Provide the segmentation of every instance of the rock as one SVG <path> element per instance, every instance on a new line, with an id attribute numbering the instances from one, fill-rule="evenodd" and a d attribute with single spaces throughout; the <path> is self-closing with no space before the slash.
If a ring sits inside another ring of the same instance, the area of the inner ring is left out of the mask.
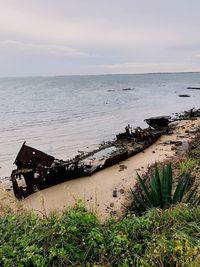
<path id="1" fill-rule="evenodd" d="M 113 190 L 113 197 L 117 197 L 117 190 L 115 190 L 117 189 Z"/>
<path id="2" fill-rule="evenodd" d="M 182 94 L 177 96 L 181 97 L 190 97 L 190 95 L 184 94 Z"/>
<path id="3" fill-rule="evenodd" d="M 134 88 L 123 88 L 122 91 L 129 91 L 136 90 Z"/>
<path id="4" fill-rule="evenodd" d="M 113 202 L 111 203 L 110 204 L 111 209 L 113 206 L 114 208 L 114 203 Z"/>
<path id="5" fill-rule="evenodd" d="M 192 134 L 194 134 L 198 131 L 194 130 L 186 130 L 185 133 Z"/>
<path id="6" fill-rule="evenodd" d="M 182 141 L 170 141 L 170 144 L 175 144 L 173 145 L 178 146 L 182 145 Z"/>
<path id="7" fill-rule="evenodd" d="M 122 188 L 119 190 L 121 194 L 125 194 L 123 193 L 125 192 L 123 188 Z"/>
<path id="8" fill-rule="evenodd" d="M 169 145 L 170 143 L 170 141 L 166 141 L 161 144 L 165 145 Z"/>
<path id="9" fill-rule="evenodd" d="M 117 212 L 118 211 L 114 210 L 110 212 L 111 217 L 112 216 L 117 214 Z"/>
<path id="10" fill-rule="evenodd" d="M 122 164 L 120 165 L 119 166 L 119 172 L 123 171 L 123 170 L 127 169 L 127 166 Z"/>
<path id="11" fill-rule="evenodd" d="M 187 87 L 187 89 L 189 89 L 192 90 L 190 89 L 195 90 L 200 90 L 200 88 L 198 87 Z"/>

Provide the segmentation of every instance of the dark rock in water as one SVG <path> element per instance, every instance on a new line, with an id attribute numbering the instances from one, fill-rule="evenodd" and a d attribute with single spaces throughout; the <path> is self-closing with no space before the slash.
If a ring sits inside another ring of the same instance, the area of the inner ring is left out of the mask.
<path id="1" fill-rule="evenodd" d="M 122 91 L 132 91 L 136 89 L 133 88 L 123 88 Z"/>
<path id="2" fill-rule="evenodd" d="M 187 87 L 187 89 L 194 90 L 200 90 L 200 87 Z"/>
<path id="3" fill-rule="evenodd" d="M 132 91 L 136 89 L 133 88 L 123 88 L 122 91 Z M 107 92 L 114 92 L 118 90 L 115 89 L 108 89 Z"/>
<path id="4" fill-rule="evenodd" d="M 177 96 L 181 97 L 190 97 L 190 95 L 184 94 L 182 94 Z"/>

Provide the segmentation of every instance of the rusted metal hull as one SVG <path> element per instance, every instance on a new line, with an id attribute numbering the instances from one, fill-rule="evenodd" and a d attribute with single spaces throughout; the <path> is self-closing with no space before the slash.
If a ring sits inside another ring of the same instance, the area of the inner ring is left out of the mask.
<path id="1" fill-rule="evenodd" d="M 171 117 L 169 116 L 160 116 L 158 117 L 153 117 L 146 119 L 145 120 L 145 121 L 149 126 L 154 128 L 155 129 L 160 130 L 167 127 L 171 121 Z"/>
<path id="2" fill-rule="evenodd" d="M 13 190 L 15 195 L 18 199 L 22 199 L 35 192 L 69 180 L 90 175 L 101 169 L 111 166 L 132 156 L 142 151 L 156 141 L 162 133 L 149 128 L 143 130 L 139 127 L 133 132 L 127 132 L 117 135 L 117 139 L 102 146 L 97 150 L 84 155 L 78 155 L 73 159 L 64 161 L 55 159 L 55 158 L 29 146 L 24 143 L 17 156 L 15 162 L 17 169 L 12 172 L 11 179 L 13 186 Z M 22 179 L 23 181 L 22 185 L 19 184 Z"/>

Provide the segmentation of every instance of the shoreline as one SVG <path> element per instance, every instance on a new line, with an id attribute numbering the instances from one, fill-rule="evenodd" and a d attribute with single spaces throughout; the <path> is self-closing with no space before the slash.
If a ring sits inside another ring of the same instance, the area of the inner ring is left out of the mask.
<path id="1" fill-rule="evenodd" d="M 134 156 L 119 163 L 98 172 L 92 175 L 65 182 L 43 190 L 28 197 L 20 202 L 25 209 L 30 209 L 47 214 L 53 210 L 60 210 L 74 205 L 78 200 L 82 200 L 86 205 L 86 207 L 96 213 L 102 221 L 106 220 L 111 214 L 118 216 L 123 205 L 126 202 L 128 190 L 136 184 L 136 171 L 141 175 L 146 173 L 148 167 L 156 162 L 162 162 L 173 158 L 178 153 L 179 155 L 187 150 L 189 142 L 194 139 L 197 128 L 200 127 L 200 118 L 196 120 L 187 120 L 174 123 L 175 127 L 172 135 L 163 135 L 152 145 L 148 148 Z"/>
<path id="2" fill-rule="evenodd" d="M 0 199 L 2 203 L 12 209 L 17 210 L 23 208 L 27 210 L 34 210 L 38 213 L 41 213 L 46 215 L 53 210 L 60 211 L 65 208 L 73 206 L 77 201 L 82 200 L 87 208 L 91 211 L 97 214 L 101 221 L 105 221 L 110 215 L 114 215 L 117 218 L 121 216 L 124 205 L 127 201 L 129 195 L 130 189 L 134 187 L 136 183 L 136 172 L 143 176 L 147 171 L 149 166 L 153 165 L 156 162 L 164 162 L 177 156 L 178 158 L 187 151 L 189 144 L 196 136 L 197 130 L 200 126 L 200 118 L 195 119 L 183 120 L 173 122 L 170 127 L 174 130 L 172 134 L 164 134 L 154 143 L 143 151 L 119 163 L 101 170 L 90 176 L 87 176 L 64 182 L 35 193 L 20 201 L 15 198 L 12 192 L 7 192 L 2 183 L 0 187 Z"/>
<path id="3" fill-rule="evenodd" d="M 54 155 L 57 159 L 69 159 L 77 154 L 78 150 L 87 151 L 98 148 L 98 145 L 105 140 L 112 140 L 116 133 L 123 131 L 124 126 L 129 123 L 134 127 L 141 126 L 143 129 L 146 125 L 143 119 L 160 115 L 172 115 L 176 112 L 180 112 L 188 110 L 194 106 L 199 107 L 198 99 L 200 91 L 196 90 L 188 90 L 187 87 L 193 87 L 198 86 L 199 75 L 188 74 L 180 75 L 172 75 L 168 74 L 169 76 L 158 77 L 154 74 L 150 80 L 149 77 L 136 77 L 132 74 L 130 77 L 118 75 L 109 78 L 79 79 L 70 78 L 54 79 L 46 78 L 42 81 L 37 78 L 24 80 L 19 78 L 17 81 L 12 82 L 4 81 L 2 85 L 2 104 L 3 123 L 1 131 L 1 137 L 0 174 L 1 178 L 8 177 L 13 169 L 13 163 L 17 152 L 25 140 L 31 146 L 38 148 L 48 154 Z M 22 96 L 26 101 L 26 106 L 32 108 L 24 113 L 20 100 Z M 9 95 L 15 95 L 14 100 L 19 99 L 19 101 L 15 101 L 17 113 L 13 111 L 13 104 L 9 99 Z M 179 94 L 191 94 L 189 98 L 180 98 Z M 58 95 L 54 104 L 52 106 L 53 95 Z M 130 88 L 136 90 L 122 90 Z M 37 95 L 35 92 L 34 88 L 37 88 Z"/>

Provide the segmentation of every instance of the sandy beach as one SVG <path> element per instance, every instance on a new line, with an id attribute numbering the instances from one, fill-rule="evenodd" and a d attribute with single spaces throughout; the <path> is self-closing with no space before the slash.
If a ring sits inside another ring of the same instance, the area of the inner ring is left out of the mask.
<path id="1" fill-rule="evenodd" d="M 173 134 L 161 136 L 157 142 L 142 152 L 118 164 L 100 171 L 89 177 L 80 178 L 62 183 L 47 189 L 43 190 L 32 195 L 20 202 L 24 208 L 29 209 L 48 214 L 51 210 L 61 210 L 64 208 L 74 205 L 78 200 L 83 200 L 87 208 L 96 212 L 102 221 L 106 219 L 111 214 L 117 214 L 125 202 L 127 197 L 127 192 L 136 184 L 136 172 L 142 174 L 146 172 L 148 166 L 156 162 L 161 162 L 174 157 L 176 153 L 183 153 L 187 148 L 189 143 L 195 136 L 196 130 L 200 125 L 200 119 L 196 120 L 179 121 L 174 124 Z M 14 207 L 14 201 L 12 201 L 12 197 L 8 197 L 8 192 L 1 190 L 0 195 L 3 202 L 7 204 L 11 202 Z M 181 141 L 177 147 L 174 141 Z M 113 198 L 113 192 L 114 190 L 117 196 Z"/>

